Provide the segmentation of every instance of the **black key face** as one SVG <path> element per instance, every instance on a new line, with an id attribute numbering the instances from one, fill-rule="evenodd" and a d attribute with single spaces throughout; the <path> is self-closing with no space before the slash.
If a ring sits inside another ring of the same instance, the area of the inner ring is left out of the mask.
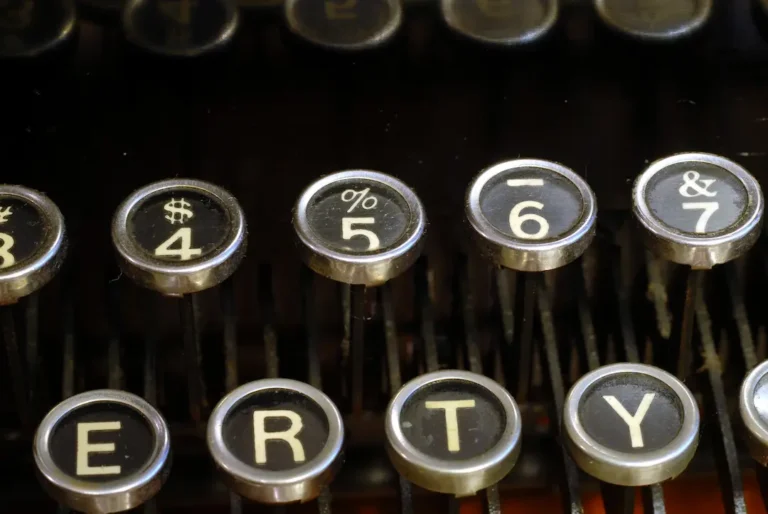
<path id="1" fill-rule="evenodd" d="M 578 413 L 580 422 L 589 436 L 602 446 L 615 451 L 631 454 L 640 454 L 667 448 L 682 430 L 684 417 L 682 402 L 673 389 L 660 380 L 644 374 L 628 373 L 608 376 L 590 387 L 583 395 L 579 404 Z"/>
<path id="2" fill-rule="evenodd" d="M 71 477 L 87 482 L 109 482 L 137 474 L 146 468 L 152 457 L 156 442 L 151 425 L 145 417 L 135 410 L 121 403 L 106 402 L 91 404 L 77 408 L 64 417 L 52 431 L 49 446 L 53 461 L 58 468 Z"/>
<path id="3" fill-rule="evenodd" d="M 686 27 L 699 16 L 704 8 L 703 0 L 602 0 L 605 12 L 615 21 L 630 30 L 640 32 L 654 32 L 661 33 L 674 32 Z"/>
<path id="4" fill-rule="evenodd" d="M 161 52 L 176 54 L 196 53 L 200 50 L 220 46 L 230 39 L 234 27 L 235 11 L 229 0 L 144 0 L 137 3 L 134 8 L 128 11 L 127 29 L 131 38 L 140 45 Z"/>
<path id="5" fill-rule="evenodd" d="M 662 223 L 671 229 L 689 235 L 710 237 L 719 233 L 728 231 L 739 224 L 747 213 L 749 201 L 748 193 L 741 180 L 731 172 L 713 164 L 702 162 L 684 162 L 673 164 L 655 174 L 648 183 L 645 190 L 645 200 L 652 214 Z"/>
<path id="6" fill-rule="evenodd" d="M 40 252 L 45 241 L 47 233 L 50 229 L 47 225 L 45 219 L 35 206 L 19 198 L 9 197 L 0 197 L 0 272 L 12 271 L 16 267 L 24 264 Z"/>
<path id="7" fill-rule="evenodd" d="M 553 0 L 446 0 L 444 4 L 447 17 L 456 28 L 468 34 L 492 40 L 526 40 L 527 35 L 539 31 L 542 26 L 547 24 L 553 8 Z"/>
<path id="8" fill-rule="evenodd" d="M 584 215 L 584 201 L 578 188 L 569 180 L 561 175 L 544 169 L 532 168 L 515 168 L 496 175 L 487 182 L 480 194 L 480 206 L 482 214 L 495 229 L 513 240 L 531 243 L 553 241 L 563 238 L 577 229 Z"/>
<path id="9" fill-rule="evenodd" d="M 75 23 L 75 17 L 74 8 L 70 0 L 0 0 L 0 56 L 18 56 L 33 55 L 57 45 L 69 36 Z"/>
<path id="10" fill-rule="evenodd" d="M 238 403 L 227 415 L 224 419 L 222 430 L 224 443 L 232 454 L 247 465 L 266 470 L 275 471 L 291 470 L 310 462 L 317 457 L 327 444 L 329 437 L 329 421 L 321 407 L 309 397 L 299 392 L 285 389 L 271 389 L 259 391 L 250 395 Z"/>
<path id="11" fill-rule="evenodd" d="M 172 192 L 165 192 L 151 197 L 138 205 L 131 214 L 129 220 L 129 233 L 141 248 L 155 259 L 174 262 L 200 260 L 215 254 L 222 246 L 232 230 L 231 223 L 226 211 L 217 200 L 202 193 L 181 190 Z"/>
<path id="12" fill-rule="evenodd" d="M 333 46 L 356 46 L 374 42 L 387 33 L 388 28 L 399 15 L 399 9 L 392 0 L 295 0 L 288 14 L 292 21 L 292 26 L 303 36 L 310 40 Z"/>
<path id="13" fill-rule="evenodd" d="M 359 255 L 381 253 L 398 246 L 410 233 L 412 214 L 406 201 L 399 192 L 384 184 L 373 180 L 360 179 L 338 180 L 319 191 L 312 198 L 307 207 L 307 218 L 310 228 L 322 242 L 332 250 L 346 254 Z"/>
<path id="14" fill-rule="evenodd" d="M 506 427 L 507 421 L 504 408 L 494 394 L 478 384 L 461 380 L 446 380 L 428 384 L 411 396 L 404 405 L 400 415 L 400 427 L 407 441 L 421 452 L 431 457 L 449 461 L 461 461 L 482 455 L 498 444 Z"/>

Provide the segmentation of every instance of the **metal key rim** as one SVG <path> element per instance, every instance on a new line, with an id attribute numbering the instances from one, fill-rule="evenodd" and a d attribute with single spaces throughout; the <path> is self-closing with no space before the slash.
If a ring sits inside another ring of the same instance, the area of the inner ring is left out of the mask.
<path id="1" fill-rule="evenodd" d="M 0 185 L 0 198 L 6 197 L 24 202 L 31 205 L 36 210 L 47 226 L 43 242 L 37 252 L 20 265 L 15 265 L 6 270 L 0 270 L 0 290 L 4 294 L 0 303 L 11 303 L 38 290 L 47 284 L 57 273 L 64 261 L 67 251 L 65 220 L 57 205 L 44 194 L 38 191 L 23 186 L 13 185 Z"/>
<path id="2" fill-rule="evenodd" d="M 495 45 L 503 47 L 528 44 L 536 41 L 547 34 L 556 24 L 559 18 L 559 0 L 549 0 L 547 3 L 547 11 L 540 24 L 536 26 L 533 30 L 528 30 L 516 37 L 498 38 L 482 35 L 470 30 L 462 24 L 456 15 L 454 6 L 458 2 L 460 3 L 466 0 L 441 0 L 440 6 L 442 17 L 448 27 L 459 35 L 481 43 Z"/>
<path id="3" fill-rule="evenodd" d="M 142 398 L 124 391 L 105 389 L 91 391 L 76 395 L 61 402 L 48 413 L 40 424 L 34 438 L 34 457 L 39 473 L 52 486 L 60 490 L 92 498 L 97 502 L 102 498 L 113 496 L 129 495 L 144 488 L 151 482 L 159 477 L 163 482 L 167 476 L 164 471 L 170 460 L 170 433 L 164 420 L 156 409 Z M 152 450 L 145 466 L 131 476 L 122 478 L 106 483 L 96 483 L 72 477 L 61 470 L 52 459 L 50 449 L 50 439 L 58 424 L 74 410 L 93 405 L 115 403 L 127 407 L 143 417 L 153 431 L 154 443 Z M 140 505 L 141 501 L 136 501 L 132 506 Z M 158 491 L 160 483 L 152 494 Z"/>
<path id="4" fill-rule="evenodd" d="M 297 235 L 303 247 L 305 260 L 308 266 L 316 272 L 337 281 L 352 284 L 377 285 L 397 276 L 413 264 L 418 257 L 424 242 L 427 222 L 424 208 L 420 200 L 410 187 L 395 177 L 379 172 L 367 170 L 347 170 L 326 175 L 313 183 L 302 192 L 294 209 L 293 224 Z M 309 206 L 316 194 L 337 182 L 351 181 L 352 180 L 365 180 L 379 183 L 396 193 L 404 200 L 410 212 L 409 224 L 396 246 L 375 254 L 348 254 L 329 248 L 315 232 L 308 218 Z"/>
<path id="5" fill-rule="evenodd" d="M 451 493 L 460 496 L 470 495 L 501 480 L 514 466 L 520 453 L 521 445 L 522 426 L 520 410 L 511 394 L 490 378 L 471 372 L 460 370 L 443 370 L 422 375 L 405 384 L 392 399 L 387 409 L 385 421 L 385 430 L 390 458 L 399 472 L 422 487 L 438 492 Z M 422 388 L 431 384 L 450 381 L 466 382 L 483 387 L 496 397 L 504 410 L 506 425 L 497 443 L 489 450 L 481 455 L 461 461 L 447 461 L 427 455 L 412 445 L 403 434 L 400 424 L 401 413 L 408 400 Z M 441 479 L 429 480 L 421 473 L 412 473 L 401 465 L 404 463 L 427 470 Z M 484 472 L 482 479 L 463 482 L 467 476 Z M 455 490 L 450 489 L 457 481 L 462 482 L 461 487 Z"/>
<path id="6" fill-rule="evenodd" d="M 643 486 L 655 484 L 674 477 L 681 473 L 687 466 L 694 454 L 698 445 L 700 418 L 695 398 L 685 385 L 678 379 L 667 372 L 653 366 L 631 363 L 617 363 L 599 368 L 585 375 L 575 383 L 566 397 L 563 415 L 563 425 L 570 454 L 582 469 L 593 476 L 607 483 L 626 486 Z M 683 412 L 683 421 L 679 432 L 666 448 L 648 452 L 642 455 L 626 453 L 611 449 L 597 442 L 589 435 L 579 419 L 579 408 L 582 397 L 593 385 L 615 375 L 638 374 L 650 377 L 661 382 L 674 391 L 680 401 Z"/>
<path id="7" fill-rule="evenodd" d="M 211 183 L 192 179 L 169 179 L 150 184 L 135 191 L 120 205 L 114 216 L 112 224 L 112 235 L 113 243 L 121 260 L 120 264 L 124 272 L 141 285 L 169 295 L 179 295 L 201 291 L 219 284 L 234 273 L 243 257 L 247 245 L 245 216 L 239 204 L 233 195 L 224 189 Z M 220 246 L 210 254 L 200 259 L 184 262 L 165 261 L 153 258 L 144 248 L 135 241 L 129 230 L 130 218 L 133 212 L 142 204 L 161 194 L 189 191 L 213 199 L 227 215 L 230 229 Z"/>
<path id="8" fill-rule="evenodd" d="M 224 397 L 214 409 L 208 422 L 206 439 L 209 450 L 218 468 L 229 476 L 240 494 L 255 500 L 276 503 L 295 501 L 308 501 L 315 498 L 304 495 L 307 491 L 319 491 L 325 483 L 304 489 L 300 486 L 306 483 L 330 480 L 335 469 L 340 463 L 344 442 L 344 430 L 343 419 L 339 410 L 325 393 L 305 383 L 289 379 L 262 379 L 239 386 Z M 258 469 L 245 463 L 231 452 L 224 440 L 223 429 L 225 421 L 234 408 L 252 396 L 261 392 L 283 390 L 301 394 L 313 401 L 324 413 L 328 422 L 328 436 L 324 447 L 313 459 L 291 470 L 279 471 Z M 264 489 L 257 494 L 253 494 L 253 486 Z M 240 482 L 244 483 L 245 487 L 239 486 Z M 273 489 L 276 494 L 269 494 Z"/>
<path id="9" fill-rule="evenodd" d="M 74 0 L 61 0 L 65 10 L 65 17 L 55 37 L 40 45 L 34 46 L 23 52 L 18 54 L 0 52 L 0 58 L 17 59 L 35 57 L 40 55 L 56 47 L 56 46 L 70 38 L 77 28 L 77 14 Z"/>
<path id="10" fill-rule="evenodd" d="M 489 256 L 503 266 L 520 271 L 544 271 L 563 266 L 580 257 L 589 246 L 594 238 L 596 228 L 597 202 L 594 193 L 584 179 L 570 169 L 558 163 L 537 159 L 524 158 L 501 162 L 484 169 L 474 178 L 467 191 L 466 198 L 465 212 L 476 238 Z M 557 240 L 536 243 L 510 237 L 497 229 L 483 214 L 481 206 L 481 195 L 487 183 L 501 173 L 522 168 L 536 168 L 557 174 L 571 182 L 581 195 L 583 207 L 580 219 L 568 233 Z"/>
<path id="11" fill-rule="evenodd" d="M 721 156 L 699 152 L 677 154 L 660 159 L 651 164 L 637 177 L 633 189 L 633 210 L 637 219 L 646 230 L 649 237 L 664 244 L 657 249 L 661 256 L 677 263 L 705 269 L 727 262 L 747 251 L 757 241 L 762 223 L 764 205 L 763 194 L 756 179 L 742 166 Z M 670 166 L 687 162 L 697 162 L 709 164 L 720 168 L 734 175 L 741 183 L 747 194 L 748 205 L 734 228 L 729 227 L 712 235 L 695 236 L 675 229 L 664 223 L 652 213 L 646 199 L 646 188 L 653 177 Z"/>
<path id="12" fill-rule="evenodd" d="M 616 0 L 595 0 L 594 6 L 600 19 L 613 30 L 625 35 L 638 39 L 647 41 L 662 42 L 675 41 L 688 36 L 696 32 L 704 26 L 711 15 L 713 4 L 712 0 L 696 0 L 699 7 L 694 17 L 685 24 L 675 30 L 664 32 L 657 32 L 633 29 L 619 23 L 611 14 L 608 3 Z"/>
<path id="13" fill-rule="evenodd" d="M 402 24 L 403 12 L 400 0 L 387 0 L 392 11 L 392 15 L 388 21 L 378 32 L 375 37 L 366 40 L 358 43 L 331 43 L 317 38 L 301 30 L 301 25 L 295 14 L 296 5 L 303 0 L 285 0 L 284 5 L 284 14 L 287 21 L 287 25 L 292 34 L 297 36 L 319 46 L 338 51 L 351 52 L 375 48 L 384 44 L 390 40 L 398 31 Z"/>
<path id="14" fill-rule="evenodd" d="M 222 1 L 226 14 L 226 22 L 218 37 L 202 45 L 198 45 L 191 48 L 177 49 L 156 45 L 136 36 L 137 32 L 134 23 L 134 13 L 145 0 L 128 0 L 122 11 L 122 20 L 123 30 L 128 40 L 136 46 L 170 57 L 196 57 L 224 46 L 230 42 L 236 32 L 239 25 L 239 11 L 234 1 Z"/>
<path id="15" fill-rule="evenodd" d="M 768 373 L 768 361 L 764 361 L 749 372 L 745 378 L 740 389 L 739 398 L 739 410 L 746 433 L 746 441 L 751 456 L 763 466 L 768 465 L 768 425 L 763 419 L 757 409 L 754 400 L 756 390 Z"/>

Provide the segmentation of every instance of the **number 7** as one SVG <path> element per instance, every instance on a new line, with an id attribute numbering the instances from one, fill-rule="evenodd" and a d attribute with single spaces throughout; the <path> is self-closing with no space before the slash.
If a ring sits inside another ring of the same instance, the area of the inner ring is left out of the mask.
<path id="1" fill-rule="evenodd" d="M 681 204 L 684 210 L 701 210 L 703 211 L 699 219 L 696 224 L 695 231 L 697 233 L 705 233 L 707 224 L 714 212 L 716 212 L 719 208 L 719 202 L 686 202 Z"/>

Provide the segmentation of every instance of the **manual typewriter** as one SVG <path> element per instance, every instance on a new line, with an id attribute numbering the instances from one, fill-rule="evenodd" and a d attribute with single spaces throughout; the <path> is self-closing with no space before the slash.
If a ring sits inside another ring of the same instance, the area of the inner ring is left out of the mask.
<path id="1" fill-rule="evenodd" d="M 761 513 L 768 502 L 768 339 L 763 292 L 768 284 L 767 248 L 761 235 L 768 168 L 768 0 L 0 0 L 0 477 L 0 513 L 119 513 L 382 512 Z"/>

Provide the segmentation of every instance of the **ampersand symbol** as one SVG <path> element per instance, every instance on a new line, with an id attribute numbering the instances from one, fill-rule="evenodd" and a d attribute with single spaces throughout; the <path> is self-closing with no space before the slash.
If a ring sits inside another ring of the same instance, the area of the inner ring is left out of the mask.
<path id="1" fill-rule="evenodd" d="M 709 191 L 709 187 L 715 182 L 715 179 L 700 179 L 701 174 L 695 171 L 687 171 L 683 176 L 684 182 L 679 189 L 680 195 L 688 198 L 700 196 L 713 197 L 717 195 L 717 191 Z"/>

